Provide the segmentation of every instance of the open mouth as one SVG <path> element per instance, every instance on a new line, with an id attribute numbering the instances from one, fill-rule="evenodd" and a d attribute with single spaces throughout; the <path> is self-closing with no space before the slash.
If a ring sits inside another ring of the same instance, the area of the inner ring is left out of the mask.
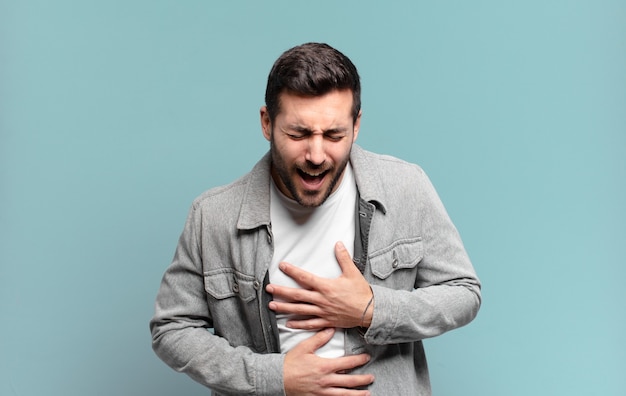
<path id="1" fill-rule="evenodd" d="M 306 172 L 300 169 L 296 169 L 303 182 L 306 187 L 310 189 L 315 189 L 321 185 L 326 175 L 330 171 L 326 170 L 318 172 Z"/>

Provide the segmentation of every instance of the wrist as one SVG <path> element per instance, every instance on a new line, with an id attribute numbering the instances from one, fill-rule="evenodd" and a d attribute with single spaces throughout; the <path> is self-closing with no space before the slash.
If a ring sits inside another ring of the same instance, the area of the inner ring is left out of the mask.
<path id="1" fill-rule="evenodd" d="M 374 307 L 374 295 L 373 291 L 370 286 L 370 291 L 371 295 L 364 309 L 361 317 L 360 326 L 362 328 L 369 328 L 370 325 L 372 320 Z"/>

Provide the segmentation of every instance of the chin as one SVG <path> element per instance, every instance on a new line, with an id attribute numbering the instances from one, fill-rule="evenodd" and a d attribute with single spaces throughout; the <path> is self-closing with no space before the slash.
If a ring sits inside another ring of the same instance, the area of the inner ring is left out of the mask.
<path id="1" fill-rule="evenodd" d="M 330 194 L 328 190 L 324 190 L 317 192 L 300 192 L 297 197 L 296 201 L 301 205 L 305 207 L 318 207 L 322 205 L 326 200 Z"/>

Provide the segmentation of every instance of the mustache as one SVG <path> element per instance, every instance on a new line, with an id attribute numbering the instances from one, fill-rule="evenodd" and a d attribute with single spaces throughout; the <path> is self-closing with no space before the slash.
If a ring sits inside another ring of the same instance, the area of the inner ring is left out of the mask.
<path id="1" fill-rule="evenodd" d="M 295 164 L 294 167 L 296 171 L 298 171 L 310 174 L 316 174 L 328 172 L 333 170 L 334 166 L 326 162 L 318 165 L 309 163 L 301 164 Z"/>

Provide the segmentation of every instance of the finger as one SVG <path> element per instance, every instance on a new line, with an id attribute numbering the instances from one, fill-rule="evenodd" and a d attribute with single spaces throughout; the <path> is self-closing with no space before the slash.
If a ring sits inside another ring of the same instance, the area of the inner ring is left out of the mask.
<path id="1" fill-rule="evenodd" d="M 322 310 L 318 307 L 314 305 L 310 304 L 302 303 L 292 303 L 276 301 L 271 301 L 268 306 L 272 310 L 278 313 L 291 314 L 301 316 L 319 316 L 323 314 Z"/>
<path id="2" fill-rule="evenodd" d="M 326 394 L 329 396 L 371 396 L 371 395 L 370 391 L 366 390 L 360 390 L 340 388 L 332 388 L 328 390 Z"/>
<path id="3" fill-rule="evenodd" d="M 291 264 L 282 261 L 279 265 L 279 269 L 299 284 L 302 288 L 307 289 L 316 289 L 316 285 L 320 284 L 320 278 L 309 272 Z"/>
<path id="4" fill-rule="evenodd" d="M 333 359 L 333 364 L 334 366 L 332 371 L 337 372 L 344 372 L 349 371 L 362 366 L 368 363 L 371 358 L 369 354 L 361 353 L 363 354 L 345 356 Z"/>
<path id="5" fill-rule="evenodd" d="M 266 287 L 266 291 L 271 294 L 272 294 L 275 299 L 279 299 L 288 302 L 299 302 L 312 304 L 316 302 L 316 294 L 311 291 L 298 288 L 293 288 L 289 287 L 270 284 Z"/>
<path id="6" fill-rule="evenodd" d="M 302 341 L 295 346 L 292 351 L 296 350 L 300 350 L 306 353 L 313 353 L 328 343 L 333 336 L 335 332 L 335 328 L 327 328 L 315 333 L 315 334 L 310 337 Z"/>
<path id="7" fill-rule="evenodd" d="M 293 329 L 312 330 L 320 330 L 334 325 L 329 321 L 323 318 L 315 317 L 316 318 L 297 320 L 289 320 L 286 322 L 286 326 Z"/>
<path id="8" fill-rule="evenodd" d="M 335 374 L 330 378 L 329 382 L 332 386 L 341 388 L 348 389 L 366 386 L 372 384 L 375 379 L 373 375 L 369 374 Z M 344 393 L 340 393 L 343 395 Z"/>
<path id="9" fill-rule="evenodd" d="M 343 243 L 339 241 L 335 246 L 335 255 L 343 274 L 348 274 L 355 273 L 355 271 L 360 273 L 354 263 L 347 249 Z"/>

